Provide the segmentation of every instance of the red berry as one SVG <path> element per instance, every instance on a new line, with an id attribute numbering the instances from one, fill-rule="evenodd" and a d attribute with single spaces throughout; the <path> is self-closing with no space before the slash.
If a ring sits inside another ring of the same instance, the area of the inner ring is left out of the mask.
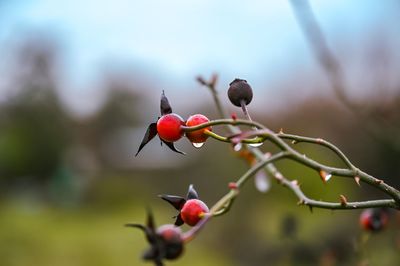
<path id="1" fill-rule="evenodd" d="M 359 223 L 360 221 L 360 225 L 364 230 L 369 231 L 374 231 L 372 232 L 378 231 L 382 229 L 387 225 L 388 221 L 388 216 L 387 212 L 381 209 L 366 209 L 361 213 Z"/>
<path id="2" fill-rule="evenodd" d="M 185 125 L 183 120 L 179 115 L 172 113 L 164 115 L 157 121 L 157 132 L 160 138 L 165 141 L 168 142 L 174 142 L 178 140 L 182 137 L 184 133 L 181 127 L 181 126 Z"/>
<path id="3" fill-rule="evenodd" d="M 208 137 L 209 136 L 203 133 L 207 130 L 211 131 L 212 130 L 211 126 L 205 128 L 190 132 L 186 132 L 186 137 L 193 143 L 204 143 L 207 139 Z M 186 126 L 190 127 L 200 125 L 206 123 L 210 121 L 207 117 L 201 114 L 197 114 L 190 116 L 186 122 Z"/>
<path id="4" fill-rule="evenodd" d="M 195 226 L 203 217 L 203 215 L 209 212 L 209 210 L 207 206 L 203 201 L 196 199 L 191 199 L 186 201 L 186 202 L 182 208 L 180 214 L 183 221 L 187 224 L 191 226 Z"/>

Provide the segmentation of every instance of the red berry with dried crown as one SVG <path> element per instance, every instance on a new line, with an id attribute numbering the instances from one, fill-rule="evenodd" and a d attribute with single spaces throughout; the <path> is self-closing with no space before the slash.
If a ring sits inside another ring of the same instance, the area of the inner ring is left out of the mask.
<path id="1" fill-rule="evenodd" d="M 181 127 L 185 125 L 184 121 L 179 115 L 172 113 L 164 115 L 157 121 L 157 132 L 160 138 L 165 141 L 168 142 L 174 142 L 178 140 L 183 136 L 184 132 Z"/>
<path id="2" fill-rule="evenodd" d="M 207 206 L 204 202 L 200 200 L 196 191 L 193 187 L 194 186 L 190 184 L 186 198 L 178 196 L 172 195 L 159 195 L 162 199 L 170 203 L 175 209 L 179 211 L 179 213 L 176 217 L 175 225 L 180 226 L 185 223 L 190 226 L 195 226 L 205 215 L 209 213 L 209 210 Z"/>
<path id="3" fill-rule="evenodd" d="M 206 214 L 210 211 L 209 210 L 207 206 L 203 201 L 196 199 L 192 199 L 187 201 L 186 201 L 181 210 L 181 217 L 183 221 L 187 224 L 191 226 L 195 226 L 204 216 Z"/>
<path id="4" fill-rule="evenodd" d="M 148 127 L 135 156 L 137 156 L 147 143 L 148 143 L 157 135 L 164 144 L 173 151 L 181 154 L 185 154 L 185 153 L 176 149 L 173 142 L 179 140 L 183 136 L 184 132 L 181 127 L 185 124 L 183 120 L 178 114 L 172 113 L 172 108 L 163 90 L 160 101 L 160 109 L 161 117 L 155 122 L 151 123 Z"/>
<path id="5" fill-rule="evenodd" d="M 186 132 L 186 136 L 189 140 L 190 142 L 195 143 L 203 143 L 207 140 L 208 136 L 204 132 L 208 130 L 208 132 L 212 130 L 211 126 L 205 128 L 190 132 Z M 186 122 L 186 126 L 190 127 L 195 126 L 197 126 L 206 123 L 210 121 L 207 117 L 201 114 L 196 114 L 189 117 Z"/>

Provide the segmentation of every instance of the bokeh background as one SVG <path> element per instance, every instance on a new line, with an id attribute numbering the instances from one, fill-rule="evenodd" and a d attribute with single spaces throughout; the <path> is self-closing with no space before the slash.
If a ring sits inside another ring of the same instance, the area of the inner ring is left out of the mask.
<path id="1" fill-rule="evenodd" d="M 127 1 L 85 1 L 16 0 L 0 2 L 0 262 L 4 266 L 35 265 L 149 265 L 139 259 L 147 244 L 141 232 L 122 227 L 127 222 L 144 223 L 147 207 L 151 206 L 158 224 L 172 223 L 175 211 L 157 197 L 161 193 L 184 195 L 189 184 L 194 184 L 202 199 L 211 205 L 227 191 L 227 183 L 239 177 L 249 167 L 227 145 L 210 140 L 200 149 L 195 149 L 185 138 L 175 145 L 187 153 L 186 157 L 173 153 L 154 140 L 146 146 L 138 157 L 134 157 L 147 125 L 158 118 L 160 93 L 164 89 L 175 111 L 184 117 L 200 112 L 211 118 L 218 118 L 211 95 L 194 80 L 199 74 L 208 79 L 213 72 L 219 74 L 218 87 L 222 101 L 229 112 L 241 113 L 227 101 L 226 92 L 229 82 L 238 77 L 246 79 L 253 86 L 255 97 L 249 108 L 253 118 L 275 130 L 283 128 L 285 132 L 328 139 L 342 149 L 357 166 L 399 188 L 400 184 L 400 34 L 400 3 L 394 0 L 310 1 L 317 22 L 331 51 L 341 66 L 347 102 L 337 96 L 326 71 L 320 65 L 313 46 L 303 34 L 290 2 L 282 1 Z M 251 183 L 245 187 L 229 213 L 213 221 L 187 248 L 184 258 L 167 265 L 396 265 L 400 262 L 400 217 L 394 211 L 387 229 L 377 234 L 363 233 L 358 225 L 359 211 L 310 210 L 296 205 L 297 199 L 283 187 L 273 183 L 268 193 L 260 194 Z M 333 177 L 325 186 L 316 173 L 292 162 L 278 162 L 278 167 L 289 177 L 300 181 L 305 192 L 318 199 L 337 201 L 340 193 L 351 200 L 380 198 L 382 194 L 364 185 L 358 187 L 353 180 Z M 297 148 L 311 157 L 332 165 L 341 165 L 333 153 L 321 148 L 300 144 Z M 263 151 L 274 150 L 271 144 L 263 144 Z"/>

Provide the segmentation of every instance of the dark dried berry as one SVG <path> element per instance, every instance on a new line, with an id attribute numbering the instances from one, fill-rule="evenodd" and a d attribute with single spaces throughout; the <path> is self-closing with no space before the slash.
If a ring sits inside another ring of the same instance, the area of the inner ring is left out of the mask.
<path id="1" fill-rule="evenodd" d="M 236 78 L 238 79 L 236 79 L 230 83 L 230 86 L 228 90 L 228 96 L 231 102 L 236 106 L 240 107 L 242 106 L 242 102 L 246 105 L 248 105 L 251 101 L 253 97 L 252 87 L 248 84 L 246 80 L 240 79 Z"/>
<path id="2" fill-rule="evenodd" d="M 151 212 L 149 210 L 146 225 L 128 223 L 126 226 L 141 229 L 145 234 L 146 238 L 150 245 L 150 247 L 143 254 L 143 259 L 149 261 L 153 261 L 155 265 L 160 266 L 164 265 L 163 262 L 164 259 L 171 260 L 178 258 L 183 253 L 184 249 L 184 242 L 181 230 L 177 227 L 173 225 L 169 224 L 163 225 L 156 229 L 155 228 L 154 220 Z"/>
<path id="3" fill-rule="evenodd" d="M 170 260 L 178 258 L 182 253 L 184 249 L 181 230 L 177 227 L 173 225 L 164 225 L 158 228 L 157 230 L 157 234 L 162 240 L 164 244 L 165 252 L 165 256 L 164 254 L 165 259 L 169 259 Z"/>

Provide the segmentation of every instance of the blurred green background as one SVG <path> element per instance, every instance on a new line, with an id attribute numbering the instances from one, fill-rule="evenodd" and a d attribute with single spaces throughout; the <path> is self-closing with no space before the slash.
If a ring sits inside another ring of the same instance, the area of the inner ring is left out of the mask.
<path id="1" fill-rule="evenodd" d="M 152 209 L 158 225 L 173 222 L 176 212 L 156 196 L 162 194 L 185 195 L 189 184 L 194 184 L 202 200 L 211 205 L 227 192 L 227 184 L 235 180 L 248 169 L 248 165 L 236 155 L 228 145 L 210 140 L 200 149 L 196 149 L 184 138 L 175 145 L 188 154 L 184 156 L 172 152 L 154 140 L 146 146 L 138 157 L 134 156 L 148 124 L 158 118 L 160 93 L 164 88 L 175 111 L 185 118 L 195 113 L 202 113 L 213 119 L 219 118 L 207 89 L 195 84 L 195 75 L 170 79 L 147 68 L 144 75 L 140 64 L 102 64 L 98 75 L 87 90 L 67 87 L 74 64 L 67 64 L 68 53 L 64 46 L 68 42 L 52 31 L 27 27 L 10 35 L 3 35 L 3 58 L 0 81 L 0 265 L 9 266 L 32 265 L 149 265 L 139 259 L 147 244 L 141 232 L 122 227 L 127 222 L 144 223 L 148 205 Z M 285 132 L 330 140 L 343 150 L 358 167 L 396 187 L 400 188 L 400 81 L 398 77 L 397 50 L 392 48 L 399 38 L 370 28 L 363 33 L 370 41 L 363 43 L 362 68 L 358 68 L 351 55 L 359 47 L 340 47 L 340 43 L 353 42 L 345 38 L 333 41 L 334 48 L 343 64 L 356 74 L 348 76 L 350 97 L 368 114 L 368 121 L 361 119 L 334 96 L 324 74 L 316 63 L 305 61 L 303 66 L 294 58 L 285 58 L 293 64 L 278 74 L 281 81 L 270 83 L 261 78 L 256 79 L 254 106 L 249 106 L 253 118 L 277 131 L 282 127 Z M 397 265 L 400 261 L 400 216 L 392 211 L 388 228 L 377 234 L 363 233 L 358 224 L 359 211 L 332 211 L 315 209 L 311 214 L 308 208 L 297 206 L 297 198 L 288 190 L 273 182 L 267 194 L 259 193 L 251 183 L 246 185 L 229 213 L 212 221 L 200 235 L 186 247 L 185 256 L 169 265 L 387 265 Z M 351 201 L 380 198 L 382 194 L 364 185 L 358 187 L 353 180 L 333 177 L 326 185 L 322 183 L 317 173 L 295 163 L 284 161 L 276 164 L 287 177 L 299 180 L 305 192 L 315 199 L 338 201 L 341 193 Z M 299 143 L 297 148 L 308 156 L 330 165 L 341 166 L 341 162 L 327 149 Z M 225 96 L 228 82 L 237 76 L 222 76 L 218 86 L 223 102 L 230 112 L 241 112 L 229 104 Z M 264 152 L 276 150 L 266 142 L 261 148 Z M 208 73 L 209 69 L 199 67 L 196 74 Z M 252 83 L 242 68 L 238 73 Z M 357 88 L 357 84 L 368 84 L 365 89 Z M 203 45 L 212 47 L 214 43 L 205 41 Z M 155 82 L 158 78 L 165 82 L 165 86 Z"/>

